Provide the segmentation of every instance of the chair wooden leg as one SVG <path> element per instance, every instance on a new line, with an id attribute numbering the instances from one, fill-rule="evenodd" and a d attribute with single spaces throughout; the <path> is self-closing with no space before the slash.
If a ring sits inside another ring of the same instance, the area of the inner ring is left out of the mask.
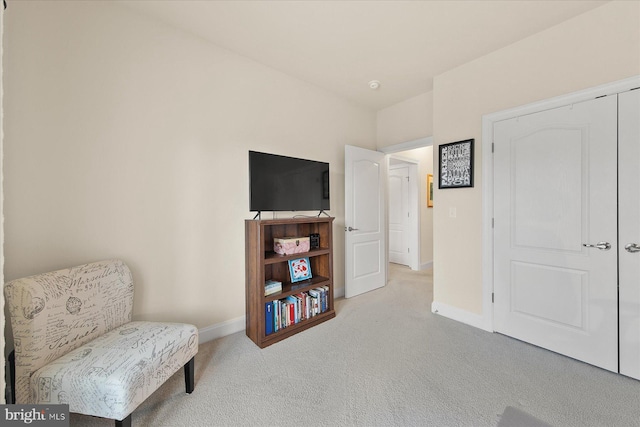
<path id="1" fill-rule="evenodd" d="M 195 357 L 188 361 L 184 366 L 186 393 L 191 394 L 195 388 L 194 377 L 194 361 Z"/>
<path id="2" fill-rule="evenodd" d="M 115 426 L 118 427 L 131 427 L 131 424 L 132 416 L 130 413 L 125 419 L 121 420 L 115 420 Z"/>

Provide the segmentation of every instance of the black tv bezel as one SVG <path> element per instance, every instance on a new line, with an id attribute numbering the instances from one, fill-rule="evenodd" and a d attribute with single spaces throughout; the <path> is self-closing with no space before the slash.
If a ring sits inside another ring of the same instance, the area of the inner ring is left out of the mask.
<path id="1" fill-rule="evenodd" d="M 249 211 L 258 213 L 263 212 L 297 212 L 318 211 L 323 212 L 330 209 L 331 202 L 330 195 L 330 163 L 328 162 L 321 161 L 305 158 L 296 157 L 264 152 L 253 150 L 249 150 L 248 153 L 249 191 Z M 279 158 L 306 162 L 310 162 L 322 165 L 326 165 L 327 181 L 326 185 L 327 191 L 327 206 L 318 208 L 304 209 L 254 209 L 252 205 L 252 179 L 251 154 L 253 153 L 263 155 L 271 156 L 275 158 Z"/>

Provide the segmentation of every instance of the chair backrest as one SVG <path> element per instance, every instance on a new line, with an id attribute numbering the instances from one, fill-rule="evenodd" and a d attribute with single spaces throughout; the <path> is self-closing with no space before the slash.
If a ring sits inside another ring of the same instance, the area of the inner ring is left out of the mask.
<path id="1" fill-rule="evenodd" d="M 133 296 L 133 282 L 131 272 L 122 260 L 106 260 L 11 281 L 4 285 L 4 293 L 9 311 L 14 340 L 16 371 L 16 404 L 26 404 L 31 402 L 30 389 L 30 378 L 33 372 L 61 356 L 119 326 L 132 320 Z"/>

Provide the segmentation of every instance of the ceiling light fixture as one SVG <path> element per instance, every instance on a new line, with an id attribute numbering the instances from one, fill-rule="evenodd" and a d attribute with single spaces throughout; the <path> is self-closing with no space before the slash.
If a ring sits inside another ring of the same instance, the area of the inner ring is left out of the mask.
<path id="1" fill-rule="evenodd" d="M 380 86 L 380 82 L 377 80 L 373 80 L 369 82 L 369 87 L 373 90 L 377 90 Z"/>

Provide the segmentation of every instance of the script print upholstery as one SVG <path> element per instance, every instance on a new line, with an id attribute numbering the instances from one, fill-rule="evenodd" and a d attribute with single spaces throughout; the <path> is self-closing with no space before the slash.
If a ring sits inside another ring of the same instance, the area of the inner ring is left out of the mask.
<path id="1" fill-rule="evenodd" d="M 197 353 L 197 329 L 192 325 L 140 322 L 131 323 L 133 302 L 133 280 L 129 268 L 120 260 L 107 260 L 19 279 L 5 284 L 4 291 L 11 318 L 14 339 L 16 372 L 16 403 L 69 403 L 71 412 L 85 413 L 110 418 L 123 419 L 149 394 Z M 84 376 L 60 367 L 64 360 L 72 363 L 72 358 L 81 358 L 92 367 L 82 367 Z M 96 406 L 96 401 L 114 402 L 110 386 L 128 388 L 117 396 L 121 403 Z M 75 399 L 76 393 L 86 393 L 93 389 L 91 397 Z M 55 361 L 52 369 L 61 369 L 58 373 L 51 371 L 48 365 Z M 33 373 L 47 367 L 35 377 Z M 125 331 L 131 331 L 131 336 L 127 338 Z"/>
<path id="2" fill-rule="evenodd" d="M 153 322 L 132 322 L 123 325 L 118 328 L 63 356 L 35 372 L 31 378 L 32 402 L 38 404 L 69 404 L 70 411 L 84 414 L 116 419 L 123 419 L 177 371 L 185 365 L 197 352 L 198 333 L 195 326 L 186 324 Z"/>

